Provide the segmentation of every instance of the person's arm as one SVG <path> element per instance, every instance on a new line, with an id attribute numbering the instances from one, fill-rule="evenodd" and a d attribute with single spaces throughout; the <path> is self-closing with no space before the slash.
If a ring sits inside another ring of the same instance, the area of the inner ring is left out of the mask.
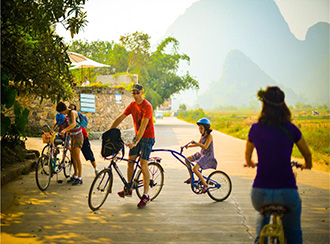
<path id="1" fill-rule="evenodd" d="M 302 166 L 302 169 L 311 169 L 312 167 L 312 155 L 306 142 L 303 137 L 302 135 L 300 139 L 296 144 L 298 148 L 305 160 L 305 162 Z"/>
<path id="2" fill-rule="evenodd" d="M 193 141 L 190 141 L 190 144 L 186 146 L 186 148 L 197 147 L 198 147 L 198 146 L 195 140 L 191 140 Z M 199 141 L 199 143 L 201 143 L 202 137 L 201 137 Z"/>
<path id="3" fill-rule="evenodd" d="M 113 122 L 110 127 L 110 129 L 115 128 L 117 128 L 122 121 L 128 116 L 123 113 L 117 117 Z"/>
<path id="4" fill-rule="evenodd" d="M 76 119 L 78 115 L 77 112 L 72 110 L 70 113 L 70 115 L 69 115 L 71 119 L 72 122 L 73 123 L 61 131 L 61 134 L 65 134 L 65 133 L 70 131 L 72 129 L 76 127 Z"/>
<path id="5" fill-rule="evenodd" d="M 255 166 L 253 162 L 252 161 L 252 154 L 255 147 L 253 143 L 248 140 L 247 141 L 246 145 L 245 156 L 246 164 L 244 166 L 250 167 L 254 167 Z"/>
<path id="6" fill-rule="evenodd" d="M 134 141 L 128 144 L 129 148 L 131 149 L 135 147 L 141 139 L 142 138 L 144 134 L 146 129 L 149 122 L 149 118 L 144 118 L 141 120 L 141 124 L 140 126 L 136 137 Z"/>
<path id="7" fill-rule="evenodd" d="M 190 146 L 198 146 L 205 150 L 209 147 L 213 139 L 212 135 L 210 133 L 206 140 L 204 145 L 202 142 L 201 144 L 201 138 L 199 142 L 192 141 L 193 144 Z"/>

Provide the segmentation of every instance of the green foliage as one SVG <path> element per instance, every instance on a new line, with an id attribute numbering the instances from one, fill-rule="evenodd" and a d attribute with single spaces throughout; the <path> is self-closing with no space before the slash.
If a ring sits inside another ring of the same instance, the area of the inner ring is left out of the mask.
<path id="1" fill-rule="evenodd" d="M 28 122 L 29 110 L 22 107 L 16 99 L 17 93 L 13 86 L 9 85 L 9 78 L 6 71 L 3 70 L 1 73 L 1 89 L 2 93 L 1 100 L 1 136 L 10 138 L 15 141 L 15 140 L 19 140 L 19 137 L 24 136 L 25 128 Z M 12 111 L 12 113 L 9 112 Z"/>
<path id="2" fill-rule="evenodd" d="M 293 122 L 301 131 L 313 155 L 313 161 L 329 167 L 330 141 L 330 129 L 329 110 L 325 110 L 318 116 L 304 115 L 299 115 L 299 112 L 293 112 L 294 121 Z M 213 129 L 217 130 L 240 139 L 246 140 L 252 123 L 257 122 L 257 111 L 249 111 L 242 109 L 235 108 L 234 113 L 231 111 L 206 112 L 203 116 L 209 118 Z M 200 110 L 190 110 L 179 112 L 178 118 L 182 119 L 188 122 L 195 123 L 196 114 L 200 114 Z M 292 155 L 298 158 L 303 158 L 295 144 Z"/>
<path id="3" fill-rule="evenodd" d="M 25 128 L 28 122 L 29 110 L 21 106 L 17 99 L 18 96 L 30 95 L 44 99 L 49 99 L 53 102 L 70 98 L 72 94 L 71 86 L 70 86 L 72 78 L 68 67 L 69 59 L 67 53 L 67 46 L 63 43 L 62 38 L 55 34 L 53 30 L 56 23 L 61 23 L 70 31 L 72 36 L 78 33 L 81 28 L 83 28 L 86 22 L 86 13 L 83 12 L 81 7 L 85 2 L 85 0 L 56 0 L 50 1 L 46 0 L 32 1 L 10 0 L 2 0 L 1 5 L 1 114 L 2 155 L 7 153 L 18 156 L 24 154 L 24 152 L 16 152 L 13 145 L 24 144 L 20 137 L 25 137 Z"/>
<path id="4" fill-rule="evenodd" d="M 127 60 L 128 65 L 126 71 L 128 73 L 140 74 L 141 69 L 147 64 L 149 58 L 150 46 L 150 41 L 149 43 L 150 36 L 141 32 L 136 32 L 134 33 L 129 35 L 123 36 L 120 37 L 120 42 L 123 48 L 124 47 L 128 52 L 129 57 Z"/>
<path id="5" fill-rule="evenodd" d="M 206 115 L 203 109 L 196 109 L 198 110 L 194 110 L 180 111 L 178 114 L 178 118 L 179 118 L 192 123 L 196 123 L 200 118 L 206 117 Z"/>
<path id="6" fill-rule="evenodd" d="M 186 111 L 187 110 L 187 106 L 184 104 L 180 104 L 178 108 L 180 111 Z"/>
<path id="7" fill-rule="evenodd" d="M 66 53 L 67 48 L 60 37 L 53 32 L 53 25 L 60 22 L 75 35 L 84 25 L 85 13 L 81 11 L 81 4 L 85 4 L 85 0 L 70 1 L 72 0 L 38 1 L 33 1 L 5 0 L 1 2 L 2 13 L 1 11 L 1 60 L 2 58 L 1 66 L 2 70 L 7 72 L 9 79 L 20 96 L 27 94 L 32 94 L 42 98 L 48 98 L 54 101 L 69 99 L 71 92 L 70 85 L 72 78 L 68 68 L 69 59 Z"/>
<path id="8" fill-rule="evenodd" d="M 187 73 L 182 76 L 177 75 L 179 65 L 181 61 L 189 62 L 189 56 L 179 53 L 179 42 L 175 39 L 171 37 L 166 38 L 157 48 L 155 52 L 150 52 L 150 45 L 149 41 L 150 37 L 146 34 L 139 32 L 120 37 L 120 44 L 99 41 L 90 43 L 79 41 L 71 42 L 70 50 L 84 55 L 94 60 L 110 65 L 112 68 L 105 68 L 101 70 L 102 68 L 92 69 L 94 76 L 91 80 L 95 80 L 97 74 L 118 74 L 122 72 L 139 75 L 139 83 L 144 86 L 145 98 L 150 101 L 154 109 L 161 105 L 165 100 L 170 98 L 174 94 L 180 91 L 192 88 L 199 89 L 198 82 Z M 77 71 L 73 74 L 78 78 L 79 72 Z"/>
<path id="9" fill-rule="evenodd" d="M 185 61 L 189 62 L 189 57 L 184 54 L 180 54 L 176 51 L 179 49 L 179 44 L 177 40 L 171 37 L 167 37 L 164 41 L 160 43 L 155 52 L 151 54 L 150 61 L 145 69 L 141 72 L 142 78 L 141 76 L 140 82 L 149 90 L 153 90 L 155 93 L 146 93 L 146 99 L 151 100 L 153 95 L 157 93 L 161 100 L 158 101 L 161 103 L 152 103 L 153 107 L 155 108 L 162 104 L 164 100 L 169 99 L 172 95 L 177 93 L 180 91 L 192 88 L 197 89 L 199 88 L 198 82 L 190 76 L 188 72 L 182 76 L 177 75 L 178 68 L 181 61 Z M 166 53 L 165 50 L 170 50 L 170 46 L 172 51 L 170 53 Z"/>

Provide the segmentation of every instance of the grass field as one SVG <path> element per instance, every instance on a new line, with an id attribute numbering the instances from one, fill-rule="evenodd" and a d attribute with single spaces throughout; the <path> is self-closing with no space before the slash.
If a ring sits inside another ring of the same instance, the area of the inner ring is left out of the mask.
<path id="1" fill-rule="evenodd" d="M 311 150 L 313 157 L 314 166 L 320 170 L 330 172 L 330 166 L 329 162 L 330 152 L 330 122 L 329 111 L 320 112 L 320 116 L 313 116 L 309 113 L 298 111 L 291 111 L 293 120 L 292 121 L 301 131 Z M 205 112 L 201 109 L 197 110 L 181 112 L 177 117 L 188 122 L 195 123 L 199 118 L 204 117 L 209 118 L 212 124 L 212 128 L 232 136 L 245 140 L 247 139 L 249 130 L 253 123 L 257 122 L 259 111 L 247 111 L 241 110 L 229 111 Z M 302 156 L 296 146 L 294 146 L 293 153 L 294 158 L 302 159 Z"/>

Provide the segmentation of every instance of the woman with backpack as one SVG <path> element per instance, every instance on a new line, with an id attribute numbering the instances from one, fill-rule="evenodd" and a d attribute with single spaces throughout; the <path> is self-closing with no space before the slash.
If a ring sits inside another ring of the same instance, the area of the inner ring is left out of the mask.
<path id="1" fill-rule="evenodd" d="M 64 133 L 69 132 L 71 137 L 71 154 L 73 162 L 74 171 L 74 175 L 68 180 L 68 183 L 72 183 L 72 185 L 80 185 L 83 183 L 82 178 L 82 166 L 80 158 L 80 151 L 83 145 L 84 137 L 83 139 L 82 129 L 79 123 L 79 118 L 78 113 L 74 110 L 68 109 L 64 102 L 60 102 L 57 104 L 56 111 L 64 115 L 68 116 L 69 122 L 69 126 L 62 130 L 60 134 L 66 134 Z"/>
<path id="2" fill-rule="evenodd" d="M 82 148 L 81 149 L 82 152 L 86 161 L 90 161 L 94 169 L 95 173 L 96 176 L 98 172 L 98 171 L 93 152 L 91 148 L 90 142 L 89 141 L 88 134 L 85 128 L 83 127 L 81 127 L 84 139 Z M 76 105 L 74 104 L 70 104 L 69 107 L 69 109 L 76 110 Z"/>

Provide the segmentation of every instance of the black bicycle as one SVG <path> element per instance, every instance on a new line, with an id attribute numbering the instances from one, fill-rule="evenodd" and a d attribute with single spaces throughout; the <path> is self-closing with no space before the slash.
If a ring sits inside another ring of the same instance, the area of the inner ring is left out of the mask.
<path id="1" fill-rule="evenodd" d="M 110 160 L 109 166 L 98 173 L 94 179 L 89 190 L 88 201 L 89 208 L 94 211 L 98 210 L 102 206 L 106 200 L 109 194 L 112 193 L 113 179 L 113 168 L 120 178 L 124 185 L 125 194 L 132 190 L 136 190 L 137 195 L 141 199 L 143 195 L 143 176 L 140 164 L 140 155 L 136 161 L 131 160 L 121 157 L 120 158 L 118 153 L 105 159 Z M 150 158 L 148 165 L 150 175 L 149 194 L 151 202 L 157 197 L 161 191 L 164 183 L 164 170 L 160 164 L 161 158 L 156 157 L 154 158 Z M 125 178 L 121 172 L 117 164 L 119 161 L 123 161 L 135 163 L 135 164 L 132 180 L 128 183 Z"/>

